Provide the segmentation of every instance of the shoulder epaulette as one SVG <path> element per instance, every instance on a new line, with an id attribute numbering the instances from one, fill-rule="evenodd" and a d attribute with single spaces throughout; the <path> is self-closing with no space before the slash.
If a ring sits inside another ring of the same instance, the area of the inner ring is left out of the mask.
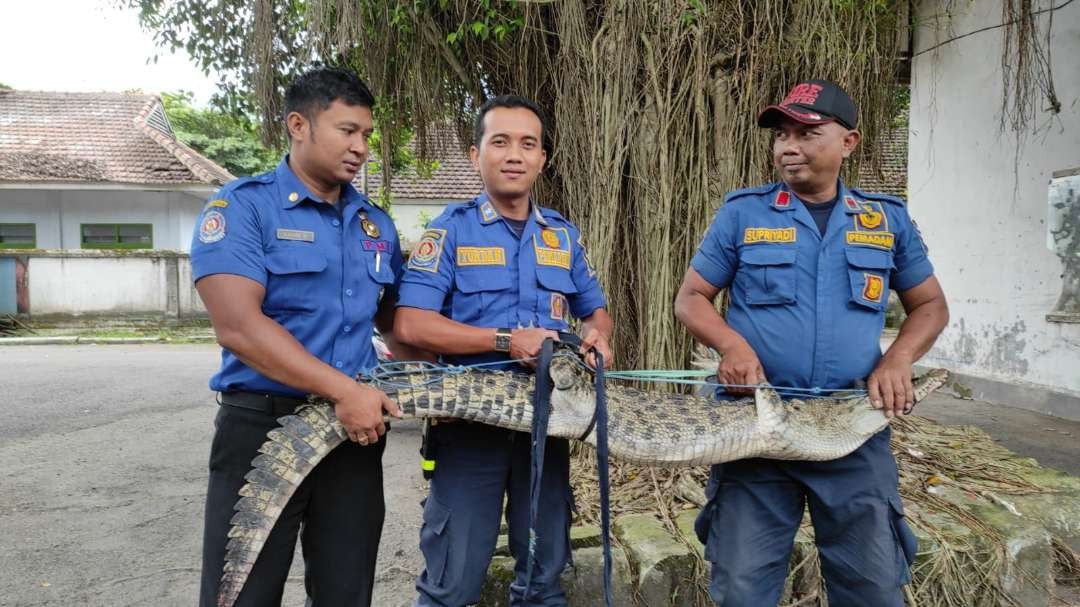
<path id="1" fill-rule="evenodd" d="M 766 194 L 770 193 L 780 186 L 779 182 L 764 184 L 764 185 L 736 190 L 729 192 L 724 199 L 724 205 L 736 200 L 749 196 Z"/>
<path id="2" fill-rule="evenodd" d="M 851 192 L 855 193 L 856 195 L 869 200 L 875 200 L 887 202 L 901 206 L 907 205 L 903 199 L 891 195 L 880 193 L 870 193 L 864 192 L 856 188 L 850 188 Z"/>

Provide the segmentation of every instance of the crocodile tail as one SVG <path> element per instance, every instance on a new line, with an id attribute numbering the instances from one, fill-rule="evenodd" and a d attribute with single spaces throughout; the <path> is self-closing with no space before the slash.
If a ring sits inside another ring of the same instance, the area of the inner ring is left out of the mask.
<path id="1" fill-rule="evenodd" d="M 260 454 L 252 462 L 253 469 L 245 476 L 247 483 L 242 487 L 231 523 L 223 573 L 219 587 L 218 607 L 232 607 L 243 587 L 266 540 L 285 506 L 303 480 L 326 455 L 346 439 L 346 433 L 329 405 L 304 405 L 293 414 L 279 419 L 281 427 L 268 433 L 267 440 L 259 449 Z"/>

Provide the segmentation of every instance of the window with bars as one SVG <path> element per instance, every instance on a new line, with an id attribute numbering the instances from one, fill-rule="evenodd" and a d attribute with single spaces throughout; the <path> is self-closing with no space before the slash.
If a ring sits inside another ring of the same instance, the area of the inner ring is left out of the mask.
<path id="1" fill-rule="evenodd" d="M 11 223 L 0 223 L 0 249 L 29 249 L 36 248 L 36 224 L 28 223 L 19 224 Z"/>
<path id="2" fill-rule="evenodd" d="M 81 224 L 81 247 L 87 249 L 153 249 L 152 224 Z"/>

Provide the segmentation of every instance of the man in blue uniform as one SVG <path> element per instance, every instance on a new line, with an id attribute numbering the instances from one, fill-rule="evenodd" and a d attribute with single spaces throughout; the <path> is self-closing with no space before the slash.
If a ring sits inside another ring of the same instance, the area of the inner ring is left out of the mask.
<path id="1" fill-rule="evenodd" d="M 604 308 L 606 302 L 588 260 L 577 228 L 554 211 L 536 205 L 530 198 L 531 188 L 545 162 L 543 115 L 533 101 L 506 95 L 484 103 L 477 118 L 471 155 L 486 191 L 470 203 L 451 205 L 432 224 L 413 249 L 401 288 L 395 327 L 402 341 L 441 355 L 446 362 L 469 364 L 527 359 L 537 354 L 544 339 L 566 329 L 571 316 L 581 319 L 584 352 L 594 345 L 608 362 L 612 357 L 608 345 L 613 323 Z M 504 495 L 511 550 L 516 559 L 516 577 L 509 594 L 512 606 L 566 605 L 558 579 L 570 559 L 569 529 L 573 500 L 570 490 L 568 442 L 554 439 L 547 440 L 536 534 L 534 573 L 527 597 L 524 586 L 529 548 L 530 435 L 475 423 L 438 423 L 429 439 L 436 443 L 437 463 L 424 509 L 420 544 L 427 565 L 417 582 L 419 606 L 459 607 L 477 602 L 498 535 Z M 500 367 L 515 368 L 511 361 Z"/>
<path id="2" fill-rule="evenodd" d="M 233 508 L 251 462 L 278 417 L 288 414 L 311 392 L 329 398 L 352 439 L 331 452 L 299 487 L 268 539 L 236 603 L 237 607 L 279 605 L 298 533 L 302 536 L 307 595 L 314 606 L 355 606 L 370 605 L 376 556 L 384 514 L 381 460 L 384 411 L 399 416 L 396 405 L 380 391 L 357 384 L 351 376 L 378 363 L 371 339 L 376 325 L 399 354 L 411 356 L 391 339 L 392 315 L 403 259 L 393 221 L 349 184 L 367 158 L 374 98 L 355 73 L 342 69 L 319 69 L 300 76 L 288 89 L 285 101 L 291 152 L 272 173 L 230 182 L 205 206 L 194 236 L 192 251 L 193 277 L 223 350 L 221 367 L 209 383 L 220 394 L 209 466 L 200 606 L 215 605 Z"/>
<path id="3" fill-rule="evenodd" d="M 888 416 L 908 413 L 912 407 L 912 364 L 928 350 L 948 320 L 947 306 L 918 232 L 901 199 L 849 189 L 839 179 L 840 166 L 859 144 L 855 106 L 846 93 L 830 81 L 815 80 L 799 83 L 782 103 L 766 108 L 757 119 L 760 126 L 771 129 L 774 166 L 783 181 L 730 193 L 715 218 L 684 279 L 676 300 L 676 315 L 699 340 L 723 356 L 718 371 L 721 383 L 746 386 L 766 381 L 777 387 L 844 389 L 865 378 L 872 402 Z M 695 526 L 712 566 L 711 597 L 724 607 L 776 605 L 780 599 L 794 537 L 808 503 L 831 606 L 903 606 L 902 586 L 910 581 L 909 566 L 915 555 L 915 538 L 904 521 L 895 460 L 889 449 L 889 429 L 885 429 L 847 457 L 825 462 L 798 462 L 750 459 L 714 466 L 707 492 L 709 499 Z M 879 342 L 889 290 L 895 290 L 908 314 L 893 345 L 882 357 Z M 730 305 L 726 323 L 712 305 L 720 289 L 730 288 Z"/>

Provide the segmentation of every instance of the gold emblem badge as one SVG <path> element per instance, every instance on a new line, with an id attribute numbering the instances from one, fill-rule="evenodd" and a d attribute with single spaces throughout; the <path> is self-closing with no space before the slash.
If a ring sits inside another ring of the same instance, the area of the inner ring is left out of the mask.
<path id="1" fill-rule="evenodd" d="M 553 230 L 547 229 L 543 229 L 541 232 L 541 238 L 545 245 L 550 248 L 561 248 L 560 241 L 557 234 Z"/>
<path id="2" fill-rule="evenodd" d="M 866 282 L 862 293 L 864 298 L 875 303 L 880 303 L 883 293 L 883 281 L 882 277 L 875 274 L 868 273 L 864 273 Z"/>
<path id="3" fill-rule="evenodd" d="M 865 212 L 858 214 L 858 221 L 863 228 L 872 230 L 877 228 L 881 225 L 883 218 L 882 213 L 877 212 L 868 208 L 864 207 Z"/>
<path id="4" fill-rule="evenodd" d="M 371 238 L 379 238 L 380 234 L 380 231 L 377 225 L 365 216 L 366 215 L 361 214 L 361 225 L 362 229 L 367 236 Z"/>

